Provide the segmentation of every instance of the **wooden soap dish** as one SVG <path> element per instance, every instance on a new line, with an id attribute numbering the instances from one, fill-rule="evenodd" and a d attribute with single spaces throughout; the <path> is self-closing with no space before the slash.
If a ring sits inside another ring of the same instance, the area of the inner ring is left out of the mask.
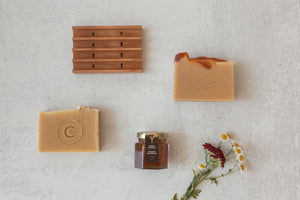
<path id="1" fill-rule="evenodd" d="M 142 72 L 142 26 L 73 26 L 73 73 L 135 73 Z"/>

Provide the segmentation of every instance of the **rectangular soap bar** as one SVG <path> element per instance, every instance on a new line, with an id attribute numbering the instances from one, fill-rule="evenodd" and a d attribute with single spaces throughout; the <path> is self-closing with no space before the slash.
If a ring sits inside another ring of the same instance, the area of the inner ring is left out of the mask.
<path id="1" fill-rule="evenodd" d="M 100 137 L 99 139 L 100 131 L 100 110 L 91 107 L 85 106 L 80 106 L 74 110 L 69 110 L 50 112 L 40 112 L 39 117 L 39 152 L 100 152 Z"/>
<path id="2" fill-rule="evenodd" d="M 174 100 L 189 101 L 234 101 L 234 84 L 233 61 L 227 61 L 214 58 L 199 57 L 190 59 L 188 53 L 178 53 L 175 58 L 175 70 L 174 93 Z"/>

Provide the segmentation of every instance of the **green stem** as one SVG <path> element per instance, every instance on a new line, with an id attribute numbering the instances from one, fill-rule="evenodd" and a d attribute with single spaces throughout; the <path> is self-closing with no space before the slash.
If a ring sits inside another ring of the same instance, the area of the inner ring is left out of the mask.
<path id="1" fill-rule="evenodd" d="M 200 179 L 197 183 L 196 186 L 198 186 L 201 182 L 207 178 L 207 176 L 211 174 L 212 172 L 216 167 L 213 168 L 208 170 L 206 174 L 205 172 L 205 175 L 202 177 Z"/>
<path id="2" fill-rule="evenodd" d="M 227 158 L 226 156 L 226 161 L 230 160 L 231 159 L 235 157 L 233 156 Z"/>
<path id="3" fill-rule="evenodd" d="M 226 160 L 227 158 L 230 154 L 234 152 L 232 148 L 225 156 Z"/>
<path id="4" fill-rule="evenodd" d="M 208 163 L 208 153 L 209 152 L 205 151 L 205 157 L 206 167 Z"/>
<path id="5" fill-rule="evenodd" d="M 219 149 L 222 143 L 222 141 L 220 141 L 218 145 L 218 147 Z"/>
<path id="6" fill-rule="evenodd" d="M 188 187 L 186 193 L 179 199 L 183 200 L 187 200 L 191 198 L 191 193 L 193 193 L 198 185 L 204 180 L 206 180 L 207 176 L 209 176 L 211 173 L 216 167 L 211 168 L 213 169 L 207 169 L 207 171 L 202 174 L 199 174 L 199 173 L 195 175 L 194 176 L 192 181 Z"/>
<path id="7" fill-rule="evenodd" d="M 231 171 L 225 174 L 223 174 L 219 176 L 207 178 L 206 180 L 211 180 L 212 179 L 216 180 L 218 178 L 224 177 L 228 175 L 232 174 L 240 170 L 241 169 L 238 169 Z"/>
<path id="8" fill-rule="evenodd" d="M 206 168 L 211 164 L 211 160 L 208 160 L 210 161 L 206 163 L 205 168 Z"/>

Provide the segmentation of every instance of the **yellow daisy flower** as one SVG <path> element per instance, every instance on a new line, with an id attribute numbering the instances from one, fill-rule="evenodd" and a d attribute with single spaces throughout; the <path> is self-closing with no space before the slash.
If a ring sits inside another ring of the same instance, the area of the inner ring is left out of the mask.
<path id="1" fill-rule="evenodd" d="M 240 155 L 238 155 L 237 160 L 240 162 L 238 163 L 243 163 L 244 161 L 244 155 L 242 154 Z"/>
<path id="2" fill-rule="evenodd" d="M 228 141 L 228 137 L 229 138 L 226 134 L 221 134 L 221 139 L 224 141 Z"/>
<path id="3" fill-rule="evenodd" d="M 230 133 L 227 133 L 227 137 L 230 139 L 232 139 L 232 137 Z"/>
<path id="4" fill-rule="evenodd" d="M 242 154 L 242 152 L 241 148 L 237 147 L 235 147 L 234 150 L 236 154 Z"/>
<path id="5" fill-rule="evenodd" d="M 241 173 L 243 173 L 245 169 L 244 165 L 243 164 L 239 164 L 239 166 Z"/>
<path id="6" fill-rule="evenodd" d="M 233 145 L 237 147 L 239 147 L 239 144 L 237 142 L 233 142 Z"/>
<path id="7" fill-rule="evenodd" d="M 201 164 L 198 166 L 199 170 L 204 170 L 205 168 L 206 167 L 202 164 Z"/>

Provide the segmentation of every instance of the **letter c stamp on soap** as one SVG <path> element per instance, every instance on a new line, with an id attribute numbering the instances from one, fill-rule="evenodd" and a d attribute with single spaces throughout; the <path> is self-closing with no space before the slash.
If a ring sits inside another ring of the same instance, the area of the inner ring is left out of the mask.
<path id="1" fill-rule="evenodd" d="M 66 119 L 60 123 L 57 129 L 57 138 L 61 143 L 71 145 L 76 143 L 79 142 L 82 137 L 83 134 L 81 125 L 80 124 L 76 119 Z"/>

